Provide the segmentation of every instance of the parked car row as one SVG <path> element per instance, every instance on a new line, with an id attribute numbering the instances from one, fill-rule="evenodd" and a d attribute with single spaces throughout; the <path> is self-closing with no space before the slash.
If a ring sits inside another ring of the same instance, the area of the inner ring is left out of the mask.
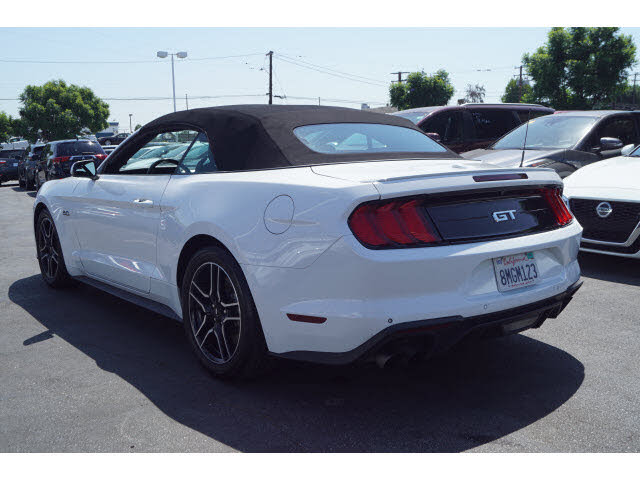
<path id="1" fill-rule="evenodd" d="M 17 180 L 21 188 L 39 190 L 42 185 L 49 180 L 65 178 L 70 176 L 70 168 L 77 160 L 92 160 L 97 166 L 108 156 L 99 144 L 93 140 L 82 138 L 71 139 L 55 141 L 31 146 L 23 150 L 20 157 L 13 167 L 12 179 Z"/>
<path id="2" fill-rule="evenodd" d="M 432 138 L 458 153 L 480 148 L 485 148 L 503 135 L 519 125 L 537 117 L 553 113 L 555 109 L 533 104 L 497 104 L 469 103 L 455 106 L 436 106 L 411 109 L 397 112 L 393 114 L 409 119 Z"/>
<path id="3" fill-rule="evenodd" d="M 506 167 L 543 167 L 555 169 L 561 178 L 565 178 L 583 166 L 605 159 L 628 153 L 640 143 L 640 111 L 570 111 L 556 112 L 552 109 L 538 105 L 520 104 L 465 104 L 460 106 L 430 107 L 401 111 L 394 114 L 411 120 L 428 135 L 466 158 Z"/>

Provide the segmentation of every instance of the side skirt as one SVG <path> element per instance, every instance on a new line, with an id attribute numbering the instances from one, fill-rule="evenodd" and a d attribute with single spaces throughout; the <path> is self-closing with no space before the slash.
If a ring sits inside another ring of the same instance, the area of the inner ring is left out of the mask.
<path id="1" fill-rule="evenodd" d="M 182 322 L 182 319 L 177 316 L 171 308 L 159 302 L 141 296 L 119 288 L 99 281 L 86 276 L 75 276 L 73 278 L 81 282 L 96 288 L 134 304 L 159 314 L 173 319 Z"/>

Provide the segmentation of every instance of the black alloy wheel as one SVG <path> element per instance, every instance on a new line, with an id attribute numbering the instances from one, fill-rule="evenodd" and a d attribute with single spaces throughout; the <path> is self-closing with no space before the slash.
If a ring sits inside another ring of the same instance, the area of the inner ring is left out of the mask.
<path id="1" fill-rule="evenodd" d="M 43 210 L 39 215 L 36 230 L 37 257 L 43 279 L 50 286 L 54 288 L 58 288 L 66 286 L 71 283 L 71 279 L 65 267 L 63 254 L 55 225 L 51 216 L 47 210 Z"/>
<path id="2" fill-rule="evenodd" d="M 211 373 L 221 378 L 253 377 L 263 365 L 266 348 L 257 312 L 245 278 L 240 267 L 232 256 L 226 250 L 211 246 L 198 251 L 189 262 L 182 283 L 181 294 L 185 332 L 195 353 L 201 362 Z"/>

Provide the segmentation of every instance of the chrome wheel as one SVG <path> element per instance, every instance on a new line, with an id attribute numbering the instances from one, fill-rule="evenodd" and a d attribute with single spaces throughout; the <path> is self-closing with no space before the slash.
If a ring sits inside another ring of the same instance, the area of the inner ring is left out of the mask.
<path id="1" fill-rule="evenodd" d="M 40 223 L 38 234 L 38 254 L 41 271 L 51 280 L 55 279 L 58 272 L 60 260 L 60 253 L 56 247 L 54 226 L 52 220 L 45 216 Z"/>
<path id="2" fill-rule="evenodd" d="M 194 274 L 189 289 L 189 319 L 196 344 L 202 353 L 213 362 L 219 364 L 228 363 L 237 351 L 240 339 L 241 325 L 241 313 L 238 296 L 235 287 L 226 271 L 218 265 L 212 262 L 208 262 L 200 265 Z"/>

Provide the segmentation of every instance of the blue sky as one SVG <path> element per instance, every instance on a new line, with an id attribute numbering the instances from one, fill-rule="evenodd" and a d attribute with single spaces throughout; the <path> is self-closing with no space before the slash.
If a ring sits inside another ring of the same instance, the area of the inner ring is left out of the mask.
<path id="1" fill-rule="evenodd" d="M 169 59 L 156 59 L 156 50 L 187 51 L 189 56 L 186 60 L 176 60 L 176 93 L 179 109 L 185 109 L 185 92 L 190 96 L 189 107 L 242 103 L 266 103 L 267 85 L 265 52 L 274 50 L 274 94 L 288 96 L 273 103 L 316 103 L 319 96 L 322 104 L 358 107 L 360 102 L 370 102 L 373 107 L 388 102 L 388 82 L 394 78 L 389 72 L 423 70 L 430 73 L 442 68 L 449 71 L 456 90 L 452 102 L 464 96 L 465 86 L 469 83 L 485 85 L 487 93 L 486 101 L 498 101 L 508 80 L 514 75 L 524 53 L 533 51 L 545 41 L 548 28 L 300 28 L 181 28 L 177 29 L 125 28 L 55 28 L 0 28 L 0 44 L 7 46 L 0 55 L 0 110 L 17 116 L 18 104 L 15 100 L 26 84 L 39 84 L 57 78 L 92 88 L 100 97 L 110 98 L 111 120 L 120 121 L 121 129 L 128 130 L 129 114 L 133 114 L 133 123 L 144 123 L 173 110 L 172 99 L 148 100 L 117 100 L 130 98 L 171 96 L 171 69 Z M 317 72 L 315 65 L 356 76 L 357 81 Z M 134 63 L 13 63 L 6 60 L 57 62 L 144 62 Z M 632 35 L 637 46 L 640 39 L 640 28 L 622 28 L 623 33 Z M 196 96 L 235 96 L 202 99 Z M 347 100 L 355 103 L 336 102 L 329 99 Z M 293 65 L 291 61 L 308 66 Z"/>

